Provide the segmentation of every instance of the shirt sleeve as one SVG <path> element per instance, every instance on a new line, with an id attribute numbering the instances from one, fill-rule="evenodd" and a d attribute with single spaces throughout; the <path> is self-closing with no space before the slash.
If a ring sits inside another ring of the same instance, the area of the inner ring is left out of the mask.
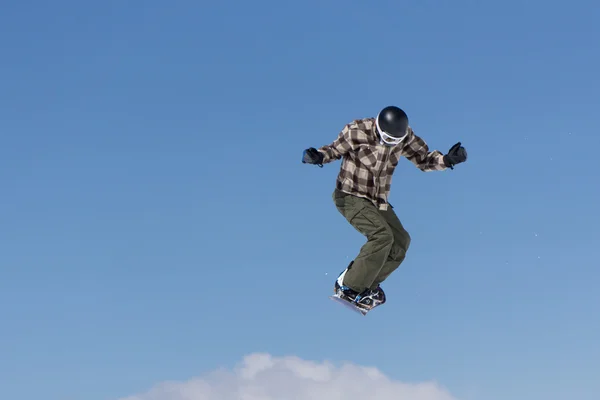
<path id="1" fill-rule="evenodd" d="M 428 145 L 422 138 L 411 132 L 412 133 L 409 140 L 405 145 L 403 151 L 403 155 L 418 168 L 423 171 L 436 171 L 445 170 L 447 167 L 444 162 L 442 153 L 437 150 L 430 151 Z"/>
<path id="2" fill-rule="evenodd" d="M 318 151 L 322 153 L 324 157 L 323 160 L 323 164 L 332 162 L 339 159 L 346 154 L 351 151 L 353 146 L 352 135 L 352 124 L 347 124 L 342 130 L 337 137 L 331 144 L 320 147 Z"/>

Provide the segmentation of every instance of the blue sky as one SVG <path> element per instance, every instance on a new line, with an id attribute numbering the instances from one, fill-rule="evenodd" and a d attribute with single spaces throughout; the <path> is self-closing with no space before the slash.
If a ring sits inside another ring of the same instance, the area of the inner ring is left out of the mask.
<path id="1" fill-rule="evenodd" d="M 597 2 L 376 2 L 172 2 L 140 2 L 13 1 L 3 3 L 0 19 L 0 180 L 0 398 L 23 400 L 116 399 L 144 391 L 160 381 L 185 379 L 234 364 L 253 351 L 375 366 L 394 379 L 413 382 L 436 380 L 460 400 L 592 400 L 600 395 L 599 303 L 600 186 L 598 177 L 600 61 L 600 6 Z M 363 319 L 327 300 L 335 277 L 357 253 L 364 240 L 338 213 L 330 199 L 340 162 L 321 168 L 300 164 L 302 149 L 330 143 L 349 120 L 370 116 L 391 103 L 406 109 L 414 131 L 443 153 L 461 140 L 470 158 L 453 171 L 422 173 L 405 160 L 396 170 L 390 199 L 413 240 L 405 263 L 384 285 L 389 303 Z"/>

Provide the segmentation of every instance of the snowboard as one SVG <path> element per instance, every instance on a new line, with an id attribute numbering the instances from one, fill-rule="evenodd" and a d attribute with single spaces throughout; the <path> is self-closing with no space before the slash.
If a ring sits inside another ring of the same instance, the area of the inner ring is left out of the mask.
<path id="1" fill-rule="evenodd" d="M 366 316 L 369 311 L 369 310 L 364 309 L 354 304 L 335 295 L 330 295 L 329 298 L 334 301 L 353 311 L 358 313 L 363 316 Z"/>

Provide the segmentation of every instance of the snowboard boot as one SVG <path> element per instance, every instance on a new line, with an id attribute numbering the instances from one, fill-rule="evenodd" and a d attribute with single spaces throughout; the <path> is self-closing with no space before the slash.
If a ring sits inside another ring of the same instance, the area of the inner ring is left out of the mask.
<path id="1" fill-rule="evenodd" d="M 355 302 L 362 306 L 372 309 L 385 303 L 386 299 L 385 293 L 382 288 L 378 285 L 376 289 L 367 289 L 354 298 L 354 302 Z"/>
<path id="2" fill-rule="evenodd" d="M 359 293 L 348 287 L 343 284 L 343 279 L 346 273 L 351 267 L 353 263 L 353 260 L 346 269 L 342 271 L 336 280 L 334 286 L 334 294 L 341 298 L 350 302 L 353 302 L 356 297 Z"/>
<path id="3" fill-rule="evenodd" d="M 376 289 L 365 289 L 363 292 L 359 293 L 343 284 L 343 278 L 346 272 L 352 267 L 353 260 L 346 269 L 338 277 L 334 285 L 334 294 L 344 300 L 354 303 L 360 307 L 369 310 L 385 303 L 386 297 L 382 288 L 378 285 Z"/>

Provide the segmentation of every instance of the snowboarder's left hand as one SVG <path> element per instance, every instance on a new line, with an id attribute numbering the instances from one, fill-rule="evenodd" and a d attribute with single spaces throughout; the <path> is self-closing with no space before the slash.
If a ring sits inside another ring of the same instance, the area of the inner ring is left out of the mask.
<path id="1" fill-rule="evenodd" d="M 451 147 L 447 154 L 443 157 L 445 165 L 452 169 L 454 165 L 467 161 L 467 153 L 465 147 L 461 146 L 461 142 L 457 143 Z"/>

